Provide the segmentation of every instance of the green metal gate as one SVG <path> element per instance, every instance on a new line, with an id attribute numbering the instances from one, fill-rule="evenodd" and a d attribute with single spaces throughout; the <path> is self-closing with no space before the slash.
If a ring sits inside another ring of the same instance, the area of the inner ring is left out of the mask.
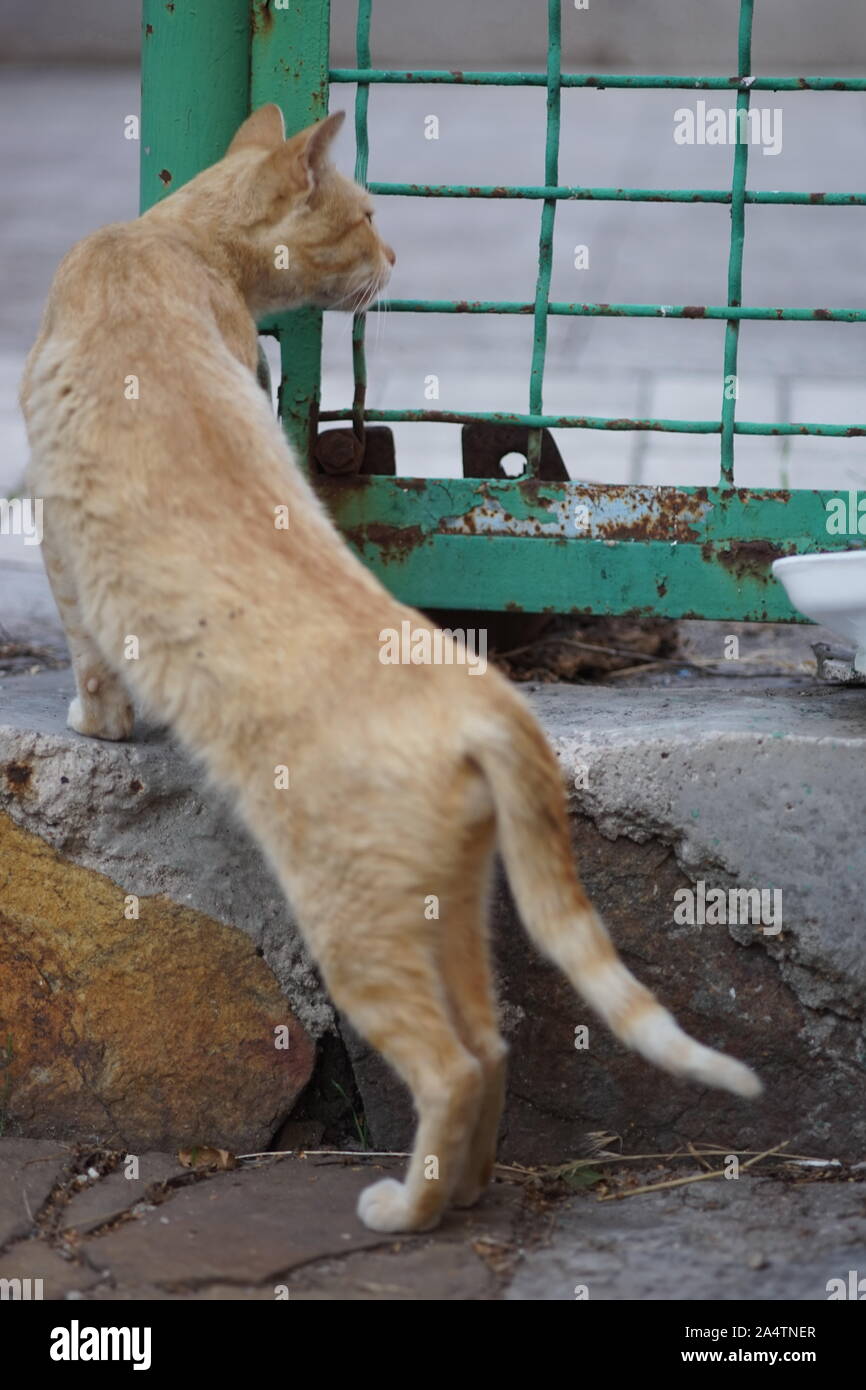
<path id="1" fill-rule="evenodd" d="M 367 183 L 369 88 L 380 83 L 452 83 L 546 87 L 547 129 L 542 182 L 535 186 L 367 185 L 376 196 L 534 199 L 541 203 L 538 266 L 534 303 L 390 300 L 391 312 L 532 315 L 535 334 L 526 412 L 509 413 L 367 409 L 363 317 L 353 327 L 354 399 L 345 409 L 320 412 L 321 312 L 306 309 L 261 325 L 281 343 L 280 414 L 288 436 L 309 468 L 321 453 L 320 421 L 351 421 L 354 449 L 349 476 L 316 479 L 348 541 L 399 597 L 417 606 L 784 620 L 796 616 L 768 568 L 777 556 L 863 544 L 857 534 L 828 535 L 828 508 L 839 491 L 737 488 L 734 469 L 735 435 L 864 436 L 865 424 L 760 423 L 736 419 L 738 328 L 743 319 L 866 322 L 866 310 L 742 306 L 741 291 L 747 204 L 865 205 L 866 193 L 757 192 L 747 189 L 748 142 L 743 135 L 734 146 L 731 189 L 662 189 L 562 186 L 558 180 L 560 97 L 563 87 L 735 90 L 738 120 L 746 120 L 752 91 L 865 91 L 866 78 L 762 77 L 750 74 L 754 0 L 740 0 L 736 77 L 561 73 L 560 0 L 548 0 L 548 56 L 546 73 L 382 70 L 372 67 L 369 40 L 372 0 L 358 0 L 357 68 L 329 68 L 329 0 L 174 0 L 143 0 L 141 208 L 145 209 L 221 156 L 247 112 L 270 100 L 281 105 L 290 134 L 326 114 L 329 83 L 356 83 L 357 179 Z M 718 305 L 560 303 L 549 301 L 555 213 L 563 199 L 726 204 L 731 211 L 727 304 Z M 546 415 L 542 404 L 548 316 L 552 314 L 725 320 L 719 419 L 630 419 Z M 720 435 L 720 478 L 714 487 L 602 485 L 546 480 L 542 475 L 546 428 L 665 431 Z M 528 469 L 523 477 L 405 478 L 376 474 L 370 448 L 364 463 L 367 424 L 421 421 L 522 427 L 526 433 Z"/>

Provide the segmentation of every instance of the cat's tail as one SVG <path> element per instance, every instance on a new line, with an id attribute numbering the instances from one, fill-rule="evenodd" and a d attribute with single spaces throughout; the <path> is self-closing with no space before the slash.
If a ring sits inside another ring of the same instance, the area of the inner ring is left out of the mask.
<path id="1" fill-rule="evenodd" d="M 585 894 L 573 864 L 562 777 L 557 761 L 536 721 L 523 703 L 508 692 L 506 702 L 496 701 L 496 714 L 488 708 L 471 732 L 471 755 L 480 765 L 493 791 L 500 848 L 520 915 L 538 947 L 561 968 L 576 989 L 623 1042 L 668 1072 L 744 1096 L 756 1096 L 763 1086 L 748 1066 L 691 1039 L 652 995 L 624 966 L 603 924 Z"/>

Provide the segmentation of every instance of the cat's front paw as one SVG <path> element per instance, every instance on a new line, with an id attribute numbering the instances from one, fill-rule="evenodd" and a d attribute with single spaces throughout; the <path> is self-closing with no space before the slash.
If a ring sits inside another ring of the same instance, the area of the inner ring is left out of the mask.
<path id="1" fill-rule="evenodd" d="M 131 736 L 134 720 L 134 711 L 132 705 L 123 695 L 119 694 L 109 701 L 103 700 L 98 703 L 89 701 L 84 706 L 78 696 L 72 700 L 69 707 L 67 725 L 81 735 L 115 741 L 126 739 Z"/>
<path id="2" fill-rule="evenodd" d="M 359 1198 L 357 1210 L 360 1219 L 369 1229 L 390 1233 L 419 1229 L 417 1221 L 413 1221 L 405 1185 L 388 1177 L 364 1189 Z"/>

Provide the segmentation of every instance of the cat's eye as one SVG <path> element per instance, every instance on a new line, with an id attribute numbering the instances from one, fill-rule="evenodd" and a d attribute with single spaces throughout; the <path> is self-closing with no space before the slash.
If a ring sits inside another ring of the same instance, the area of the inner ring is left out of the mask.
<path id="1" fill-rule="evenodd" d="M 372 224 L 373 219 L 374 215 L 373 211 L 366 211 L 365 216 L 367 221 Z"/>

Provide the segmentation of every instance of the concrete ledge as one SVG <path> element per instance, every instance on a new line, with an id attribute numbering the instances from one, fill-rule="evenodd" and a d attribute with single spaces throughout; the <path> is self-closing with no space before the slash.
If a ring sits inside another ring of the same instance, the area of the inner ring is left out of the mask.
<path id="1" fill-rule="evenodd" d="M 496 895 L 494 931 L 501 974 L 503 1018 L 513 1052 L 502 1155 L 528 1161 L 558 1161 L 584 1147 L 590 1130 L 619 1134 L 628 1147 L 670 1145 L 690 1138 L 755 1148 L 788 1140 L 796 1151 L 844 1157 L 859 1153 L 866 1138 L 866 955 L 862 942 L 866 861 L 859 815 L 860 771 L 866 751 L 866 694 L 855 689 L 824 689 L 810 682 L 761 694 L 721 682 L 694 688 L 544 687 L 532 697 L 572 787 L 576 855 L 583 875 L 628 963 L 701 1039 L 754 1063 L 768 1085 L 765 1100 L 749 1105 L 676 1083 L 624 1051 L 588 1013 L 561 978 L 529 946 L 501 885 Z M 184 757 L 159 732 L 146 731 L 131 744 L 111 745 L 83 739 L 64 728 L 71 681 L 69 671 L 8 679 L 0 684 L 0 810 L 71 864 L 97 871 L 129 893 L 163 896 L 247 934 L 262 953 L 292 1011 L 315 1038 L 336 1023 L 274 883 L 256 850 Z M 405 1094 L 378 1058 L 343 1029 L 375 1146 L 404 1146 L 411 1118 Z M 713 889 L 781 890 L 783 920 L 766 923 L 681 921 L 688 889 L 700 917 L 699 883 L 707 906 Z M 575 1048 L 575 1028 L 589 1029 L 587 1048 Z"/>

